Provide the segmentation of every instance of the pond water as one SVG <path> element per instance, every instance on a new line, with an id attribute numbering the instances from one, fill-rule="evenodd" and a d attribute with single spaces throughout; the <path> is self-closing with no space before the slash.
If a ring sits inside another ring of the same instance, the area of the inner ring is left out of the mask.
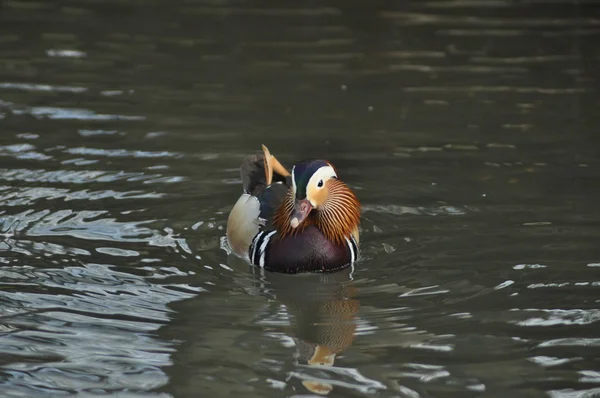
<path id="1" fill-rule="evenodd" d="M 4 0 L 0 9 L 0 356 L 0 390 L 3 397 L 79 396 L 160 397 L 239 396 L 244 397 L 327 396 L 434 397 L 591 397 L 600 395 L 600 343 L 599 156 L 600 9 L 594 1 L 480 0 L 269 2 L 233 0 L 110 0 L 32 1 Z M 223 249 L 227 214 L 241 192 L 238 168 L 242 157 L 264 144 L 287 166 L 306 158 L 328 158 L 362 201 L 362 257 L 354 272 L 295 276 L 259 273 Z"/>

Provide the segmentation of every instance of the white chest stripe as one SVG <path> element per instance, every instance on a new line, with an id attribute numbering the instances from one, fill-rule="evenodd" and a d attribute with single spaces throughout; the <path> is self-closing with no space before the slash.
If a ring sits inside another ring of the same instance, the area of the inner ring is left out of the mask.
<path id="1" fill-rule="evenodd" d="M 355 262 L 357 259 L 359 253 L 358 252 L 358 247 L 353 236 L 349 237 L 351 238 L 345 238 L 349 248 L 350 252 L 351 260 L 351 264 Z"/>
<path id="2" fill-rule="evenodd" d="M 253 249 L 250 257 L 250 261 L 253 262 L 256 255 L 257 247 L 258 243 L 265 232 L 264 231 L 260 231 L 254 238 L 252 242 Z"/>
<path id="3" fill-rule="evenodd" d="M 265 264 L 265 256 L 266 248 L 270 239 L 272 235 L 273 235 L 278 231 L 274 230 L 276 231 L 272 231 L 266 235 L 259 250 L 260 256 L 260 260 L 258 265 L 262 268 L 264 268 Z"/>

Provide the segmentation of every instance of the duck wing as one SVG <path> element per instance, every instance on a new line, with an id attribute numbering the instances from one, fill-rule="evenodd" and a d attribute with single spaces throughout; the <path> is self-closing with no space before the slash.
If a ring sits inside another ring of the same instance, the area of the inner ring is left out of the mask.
<path id="1" fill-rule="evenodd" d="M 243 188 L 243 193 L 231 210 L 227 225 L 227 237 L 230 247 L 240 256 L 247 257 L 247 252 L 254 237 L 262 230 L 273 230 L 273 216 L 286 197 L 291 185 L 291 175 L 269 152 L 267 148 L 263 145 L 263 153 L 258 153 L 246 156 L 241 163 L 240 172 Z"/>
<path id="2" fill-rule="evenodd" d="M 240 169 L 241 178 L 244 192 L 253 196 L 257 196 L 269 186 L 276 183 L 282 183 L 289 187 L 291 182 L 290 178 L 290 174 L 273 155 L 271 155 L 267 147 L 263 145 L 263 152 L 249 155 L 243 159 Z"/>
<path id="3" fill-rule="evenodd" d="M 284 201 L 291 186 L 291 175 L 269 151 L 267 147 L 263 145 L 263 152 L 250 155 L 243 159 L 240 170 L 244 193 L 257 197 L 260 204 L 260 213 L 259 217 L 267 222 L 265 226 L 267 230 L 272 229 L 272 220 L 277 210 Z"/>

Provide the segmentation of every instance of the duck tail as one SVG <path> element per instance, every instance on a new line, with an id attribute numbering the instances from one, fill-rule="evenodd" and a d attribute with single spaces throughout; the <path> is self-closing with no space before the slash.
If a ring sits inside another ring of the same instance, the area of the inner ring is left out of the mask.
<path id="1" fill-rule="evenodd" d="M 263 145 L 262 148 L 263 152 L 246 156 L 242 161 L 240 172 L 244 192 L 256 196 L 275 181 L 281 181 L 285 182 L 290 175 L 286 168 L 270 153 L 267 147 Z"/>

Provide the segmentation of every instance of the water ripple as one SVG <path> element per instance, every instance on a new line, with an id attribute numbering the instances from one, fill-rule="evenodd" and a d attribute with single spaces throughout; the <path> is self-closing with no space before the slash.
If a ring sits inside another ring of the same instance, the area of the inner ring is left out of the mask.
<path id="1" fill-rule="evenodd" d="M 517 27 L 527 28 L 532 27 L 574 27 L 579 28 L 600 26 L 600 19 L 590 18 L 505 18 L 483 17 L 468 15 L 441 15 L 418 13 L 387 11 L 381 12 L 382 18 L 391 19 L 396 23 L 403 25 L 431 25 L 442 26 L 446 25 L 471 26 L 496 27 L 508 28 Z"/>
<path id="2" fill-rule="evenodd" d="M 217 15 L 221 16 L 236 15 L 266 16 L 275 17 L 296 16 L 311 17 L 324 15 L 335 16 L 342 14 L 340 10 L 336 8 L 319 7 L 315 8 L 254 8 L 232 7 L 221 7 L 185 7 L 180 9 L 186 13 L 205 15 Z"/>
<path id="3" fill-rule="evenodd" d="M 52 159 L 52 156 L 48 155 L 35 151 L 36 147 L 34 145 L 26 143 L 21 144 L 14 144 L 10 145 L 0 146 L 0 156 L 5 156 L 23 160 L 47 160 Z"/>
<path id="4" fill-rule="evenodd" d="M 359 393 L 371 395 L 383 390 L 387 390 L 387 387 L 379 381 L 363 376 L 357 369 L 336 367 L 327 367 L 303 366 L 297 371 L 291 373 L 290 377 L 303 381 L 306 386 L 306 382 L 323 385 L 336 386 L 341 388 L 355 391 Z M 329 372 L 331 377 L 325 377 Z"/>
<path id="5" fill-rule="evenodd" d="M 89 264 L 80 267 L 44 271 L 25 270 L 26 280 L 20 279 L 13 281 L 18 285 L 29 286 L 33 283 L 50 287 L 58 287 L 63 290 L 72 288 L 75 295 L 39 294 L 26 294 L 0 290 L 0 298 L 4 303 L 0 323 L 9 327 L 10 332 L 3 334 L 0 352 L 9 360 L 11 371 L 0 376 L 0 380 L 9 385 L 9 390 L 30 389 L 34 386 L 50 388 L 55 391 L 68 391 L 86 389 L 129 389 L 140 392 L 158 387 L 166 383 L 167 379 L 160 367 L 171 365 L 170 356 L 174 349 L 173 344 L 155 339 L 151 334 L 161 323 L 168 320 L 168 311 L 165 306 L 169 302 L 186 298 L 186 294 L 144 282 L 141 278 L 115 272 L 105 265 Z M 137 374 L 137 377 L 122 378 L 120 374 Z M 38 360 L 44 360 L 44 364 L 38 365 Z"/>
<path id="6" fill-rule="evenodd" d="M 29 114 L 36 117 L 46 117 L 50 119 L 65 120 L 71 119 L 72 120 L 88 120 L 92 121 L 121 120 L 136 121 L 145 120 L 146 116 L 132 116 L 113 114 L 99 114 L 91 110 L 85 109 L 69 108 L 47 107 L 33 107 L 26 110 L 13 110 L 13 113 L 18 114 Z"/>
<path id="7" fill-rule="evenodd" d="M 109 198 L 118 200 L 139 199 L 156 199 L 164 197 L 167 194 L 155 192 L 133 191 L 120 192 L 112 190 L 101 190 L 97 191 L 87 190 L 83 190 L 75 191 L 64 188 L 38 187 L 24 187 L 0 186 L 0 205 L 9 206 L 17 206 L 32 205 L 36 202 L 42 199 L 49 200 L 62 199 L 66 202 L 76 200 L 84 200 L 95 201 Z"/>
<path id="8" fill-rule="evenodd" d="M 180 176 L 165 176 L 161 174 L 148 174 L 141 172 L 108 171 L 96 170 L 60 170 L 52 171 L 41 169 L 34 170 L 13 168 L 11 169 L 0 168 L 0 180 L 11 181 L 39 182 L 52 183 L 71 183 L 78 184 L 103 183 L 121 181 L 127 181 L 131 182 L 140 181 L 147 184 L 156 183 L 176 183 L 185 180 Z"/>
<path id="9" fill-rule="evenodd" d="M 20 83 L 19 83 L 3 82 L 5 83 L 0 83 L 0 89 L 6 89 L 27 91 L 54 92 L 61 92 L 82 93 L 88 91 L 87 87 L 71 86 L 59 86 L 47 84 Z"/>
<path id="10" fill-rule="evenodd" d="M 66 153 L 77 155 L 97 155 L 111 157 L 124 157 L 147 158 L 162 158 L 166 157 L 173 158 L 181 157 L 183 154 L 166 151 L 155 152 L 138 150 L 132 151 L 124 149 L 107 149 L 83 147 L 78 147 L 76 148 L 68 148 L 63 151 Z"/>
<path id="11" fill-rule="evenodd" d="M 47 210 L 36 212 L 29 210 L 17 215 L 2 217 L 3 224 L 8 226 L 18 221 L 19 225 L 16 231 L 26 231 L 26 235 L 31 237 L 68 236 L 79 239 L 124 242 L 143 242 L 148 241 L 149 237 L 153 236 L 156 232 L 141 225 L 153 222 L 149 220 L 138 222 L 120 222 L 112 218 L 98 218 L 109 213 L 103 210 L 92 210 L 74 211 L 69 209 L 52 212 Z"/>
<path id="12" fill-rule="evenodd" d="M 47 52 L 48 57 L 77 58 L 83 58 L 87 56 L 88 55 L 84 52 L 80 51 L 71 49 L 51 49 L 47 50 Z"/>
<path id="13" fill-rule="evenodd" d="M 416 207 L 397 205 L 367 205 L 369 204 L 363 206 L 363 212 L 369 212 L 382 213 L 396 215 L 412 214 L 415 215 L 428 215 L 432 216 L 439 215 L 464 215 L 470 210 L 466 209 L 462 209 L 452 206 L 430 207 Z"/>
<path id="14" fill-rule="evenodd" d="M 590 92 L 590 89 L 580 88 L 555 88 L 533 87 L 501 86 L 472 86 L 430 87 L 426 86 L 420 87 L 413 86 L 402 89 L 407 92 L 438 92 L 459 93 L 464 92 L 481 93 L 509 93 L 532 94 L 557 95 L 569 95 L 580 94 Z"/>
<path id="15" fill-rule="evenodd" d="M 540 327 L 558 325 L 588 325 L 600 321 L 600 310 L 590 310 L 574 309 L 570 310 L 556 309 L 525 309 L 512 311 L 520 311 L 524 313 L 529 312 L 536 312 L 542 315 L 538 317 L 531 317 L 522 321 L 514 321 L 514 323 L 520 326 L 527 326 Z"/>

